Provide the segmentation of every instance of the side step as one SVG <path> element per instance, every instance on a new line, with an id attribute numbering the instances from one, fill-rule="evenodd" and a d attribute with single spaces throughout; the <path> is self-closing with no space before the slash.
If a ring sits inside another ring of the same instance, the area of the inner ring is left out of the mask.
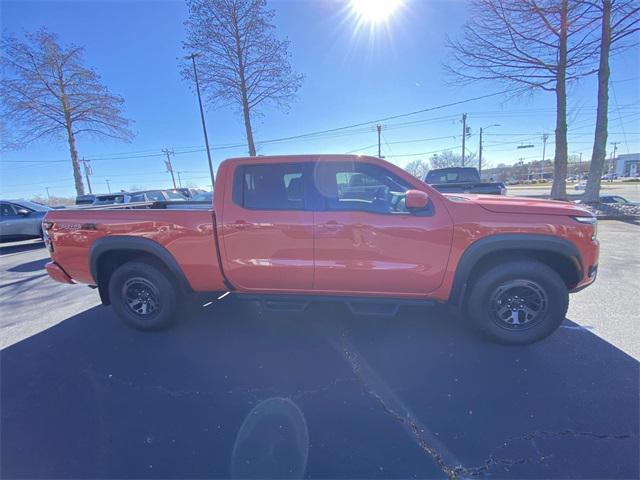
<path id="1" fill-rule="evenodd" d="M 240 300 L 260 302 L 264 310 L 279 312 L 304 312 L 312 302 L 338 302 L 346 305 L 352 315 L 361 316 L 376 316 L 391 317 L 397 315 L 401 306 L 433 306 L 437 303 L 432 300 L 400 299 L 394 298 L 339 296 L 333 295 L 308 295 L 282 294 L 245 294 L 234 291 L 233 295 Z"/>

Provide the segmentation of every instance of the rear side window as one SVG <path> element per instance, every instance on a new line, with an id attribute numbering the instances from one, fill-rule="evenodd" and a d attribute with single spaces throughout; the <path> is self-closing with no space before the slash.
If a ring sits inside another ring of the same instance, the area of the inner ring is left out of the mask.
<path id="1" fill-rule="evenodd" d="M 244 208 L 264 210 L 304 210 L 304 164 L 265 164 L 263 165 L 247 165 L 236 167 L 233 196 L 234 202 Z"/>

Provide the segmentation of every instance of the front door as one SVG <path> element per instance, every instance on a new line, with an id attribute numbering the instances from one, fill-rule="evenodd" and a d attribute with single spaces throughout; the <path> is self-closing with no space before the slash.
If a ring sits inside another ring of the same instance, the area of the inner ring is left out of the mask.
<path id="1" fill-rule="evenodd" d="M 311 290 L 313 281 L 313 214 L 305 185 L 306 173 L 311 164 L 299 163 L 278 163 L 270 162 L 262 164 L 246 163 L 235 166 L 232 192 L 226 194 L 222 222 L 221 245 L 226 276 L 235 287 L 244 290 L 252 290 L 286 292 L 300 290 Z"/>
<path id="2" fill-rule="evenodd" d="M 315 266 L 314 289 L 319 292 L 401 296 L 406 295 L 416 296 L 425 294 L 438 288 L 442 281 L 448 258 L 452 234 L 452 223 L 447 212 L 432 200 L 428 208 L 420 212 L 409 212 L 404 206 L 404 195 L 407 189 L 425 187 L 416 180 L 414 184 L 405 176 L 393 172 L 381 164 L 361 162 L 325 161 L 315 164 L 313 178 L 318 200 L 315 216 Z"/>
<path id="3" fill-rule="evenodd" d="M 9 203 L 0 203 L 0 237 L 5 237 L 9 238 L 18 236 L 22 230 L 22 222 L 25 218 L 18 214 L 15 206 Z"/>

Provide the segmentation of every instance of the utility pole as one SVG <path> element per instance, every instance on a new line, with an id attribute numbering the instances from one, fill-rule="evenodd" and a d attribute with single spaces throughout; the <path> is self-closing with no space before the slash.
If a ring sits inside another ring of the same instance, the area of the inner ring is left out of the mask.
<path id="1" fill-rule="evenodd" d="M 479 145 L 478 166 L 478 172 L 480 176 L 481 174 L 482 170 L 482 166 L 483 144 L 483 130 L 492 127 L 496 126 L 500 126 L 500 124 L 493 124 L 485 127 L 481 127 L 479 131 Z"/>
<path id="2" fill-rule="evenodd" d="M 85 178 L 88 186 L 89 192 L 89 194 L 92 194 L 92 189 L 89 177 L 90 175 L 94 175 L 89 161 L 86 161 L 83 156 L 82 162 L 84 167 Z"/>
<path id="3" fill-rule="evenodd" d="M 462 118 L 462 126 L 463 124 L 462 133 L 462 147 L 461 166 L 464 167 L 465 165 L 465 146 L 467 131 L 466 121 L 467 119 L 467 113 L 463 113 Z"/>
<path id="4" fill-rule="evenodd" d="M 110 184 L 110 180 L 108 179 L 105 180 L 107 186 L 108 192 L 109 193 L 111 193 Z"/>
<path id="5" fill-rule="evenodd" d="M 166 155 L 167 159 L 165 161 L 166 171 L 171 174 L 172 181 L 173 185 L 173 188 L 176 189 L 176 184 L 172 165 L 170 156 L 174 154 L 173 150 L 163 149 L 162 152 Z"/>
<path id="6" fill-rule="evenodd" d="M 382 126 L 381 124 L 377 124 L 376 127 L 377 132 L 378 150 L 378 158 L 382 158 L 381 153 L 381 134 Z"/>
<path id="7" fill-rule="evenodd" d="M 214 173 L 208 138 L 205 121 L 204 112 L 202 104 L 201 96 L 198 78 L 195 58 L 200 55 L 197 52 L 183 58 L 192 60 L 194 75 L 195 82 L 199 105 L 202 126 L 203 130 L 208 161 L 212 185 L 212 189 L 215 184 Z"/>
<path id="8" fill-rule="evenodd" d="M 175 172 L 177 173 L 178 179 L 178 184 L 180 188 L 182 188 L 181 179 L 181 172 L 179 171 Z"/>
<path id="9" fill-rule="evenodd" d="M 610 165 L 610 169 L 609 173 L 612 174 L 614 173 L 617 156 L 617 146 L 622 142 L 611 142 L 611 144 L 614 148 L 611 157 Z"/>
<path id="10" fill-rule="evenodd" d="M 540 179 L 543 179 L 544 175 L 545 164 L 546 148 L 546 143 L 548 139 L 549 135 L 545 133 L 545 134 L 542 135 L 543 147 L 542 160 L 541 164 Z"/>
<path id="11" fill-rule="evenodd" d="M 50 196 L 49 187 L 45 187 L 47 195 L 47 197 L 50 204 L 51 197 Z"/>

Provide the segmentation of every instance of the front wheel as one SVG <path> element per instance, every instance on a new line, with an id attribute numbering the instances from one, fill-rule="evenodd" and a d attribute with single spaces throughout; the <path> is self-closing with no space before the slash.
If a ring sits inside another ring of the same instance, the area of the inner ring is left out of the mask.
<path id="1" fill-rule="evenodd" d="M 161 269 L 152 264 L 138 261 L 131 261 L 120 266 L 113 273 L 109 282 L 109 295 L 112 305 L 118 316 L 134 327 L 143 330 L 153 330 L 168 326 L 173 320 L 176 312 L 178 301 L 178 295 L 167 274 Z"/>
<path id="2" fill-rule="evenodd" d="M 568 306 L 568 288 L 558 273 L 548 266 L 540 262 L 532 260 L 514 260 L 493 267 L 475 279 L 466 306 L 467 315 L 474 327 L 491 340 L 501 343 L 512 344 L 528 344 L 542 339 L 554 332 L 565 318 Z"/>

